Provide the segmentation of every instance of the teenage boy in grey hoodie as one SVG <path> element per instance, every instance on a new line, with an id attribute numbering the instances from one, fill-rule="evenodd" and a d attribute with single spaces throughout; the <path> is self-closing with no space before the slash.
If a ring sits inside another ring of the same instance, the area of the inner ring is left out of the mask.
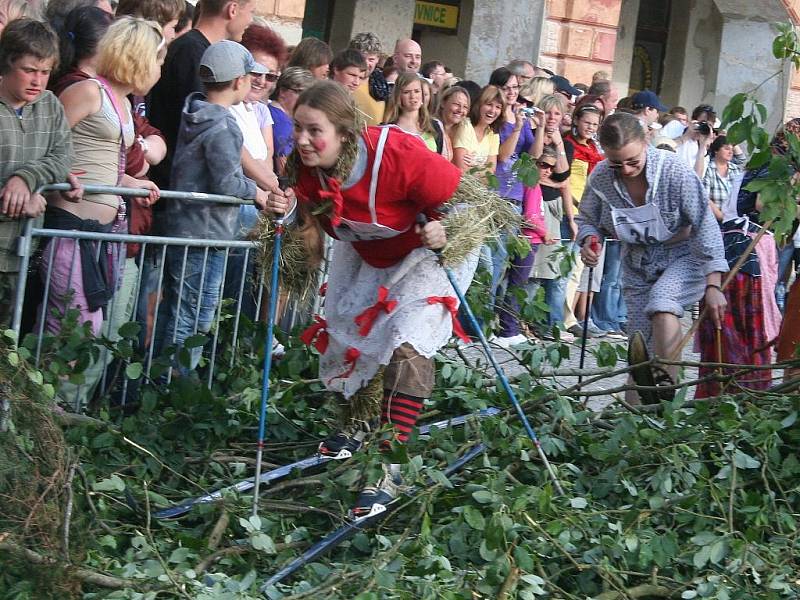
<path id="1" fill-rule="evenodd" d="M 244 100 L 250 90 L 251 74 L 267 73 L 267 69 L 255 61 L 249 51 L 236 42 L 225 40 L 211 45 L 204 53 L 198 70 L 207 94 L 197 92 L 186 97 L 171 174 L 171 188 L 175 190 L 227 195 L 253 200 L 262 211 L 267 205 L 267 192 L 258 188 L 254 181 L 244 176 L 241 165 L 242 132 L 228 109 Z M 159 317 L 156 352 L 170 345 L 181 347 L 185 340 L 196 333 L 207 333 L 210 329 L 220 300 L 225 254 L 224 250 L 189 247 L 184 260 L 184 247 L 170 246 L 167 250 L 164 272 L 164 300 Z M 236 240 L 239 206 L 188 200 L 171 201 L 165 211 L 165 232 L 167 236 L 214 240 Z M 202 347 L 189 350 L 189 369 L 196 368 L 202 353 Z M 185 359 L 181 371 L 187 372 Z"/>

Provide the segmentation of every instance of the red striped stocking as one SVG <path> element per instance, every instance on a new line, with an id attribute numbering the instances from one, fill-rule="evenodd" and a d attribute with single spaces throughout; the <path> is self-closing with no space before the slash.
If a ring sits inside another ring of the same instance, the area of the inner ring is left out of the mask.
<path id="1" fill-rule="evenodd" d="M 405 395 L 391 394 L 387 392 L 384 397 L 381 425 L 391 423 L 397 432 L 397 438 L 400 443 L 406 443 L 413 428 L 416 423 L 423 406 L 424 399 L 415 396 Z"/>

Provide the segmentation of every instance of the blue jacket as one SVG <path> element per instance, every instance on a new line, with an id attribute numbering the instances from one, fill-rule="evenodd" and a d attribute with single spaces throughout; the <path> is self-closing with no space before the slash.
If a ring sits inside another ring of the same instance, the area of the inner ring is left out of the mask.
<path id="1" fill-rule="evenodd" d="M 171 188 L 180 191 L 199 192 L 234 196 L 245 199 L 254 199 L 256 195 L 256 183 L 243 175 L 241 163 L 243 136 L 235 119 L 228 109 L 220 105 L 209 103 L 203 94 L 196 92 L 187 97 L 183 110 L 171 175 Z M 166 211 L 165 235 L 199 239 L 232 240 L 237 238 L 237 218 L 241 207 L 193 200 L 169 200 Z"/>

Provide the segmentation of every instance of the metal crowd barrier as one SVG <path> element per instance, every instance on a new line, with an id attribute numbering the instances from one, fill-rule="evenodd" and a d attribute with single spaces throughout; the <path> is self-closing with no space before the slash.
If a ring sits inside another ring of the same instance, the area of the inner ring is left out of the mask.
<path id="1" fill-rule="evenodd" d="M 118 255 L 111 260 L 128 269 L 135 269 L 135 273 L 123 273 L 122 277 L 132 281 L 133 290 L 124 290 L 121 282 L 103 314 L 103 325 L 98 333 L 114 341 L 120 339 L 118 327 L 130 321 L 138 321 L 142 327 L 138 348 L 143 355 L 143 373 L 149 376 L 155 356 L 160 321 L 166 314 L 164 303 L 166 261 L 169 247 L 177 250 L 180 261 L 180 280 L 172 331 L 163 332 L 169 337 L 161 345 L 161 349 L 172 346 L 176 338 L 180 316 L 180 304 L 184 297 L 184 285 L 189 249 L 202 249 L 202 263 L 198 296 L 204 290 L 211 252 L 217 263 L 222 252 L 222 274 L 218 300 L 204 350 L 207 360 L 205 382 L 211 386 L 218 363 L 219 336 L 225 298 L 232 299 L 235 309 L 232 313 L 233 322 L 229 368 L 233 366 L 238 347 L 242 313 L 249 314 L 254 321 L 263 320 L 261 307 L 264 301 L 264 269 L 249 268 L 254 259 L 255 241 L 231 241 L 49 229 L 34 226 L 34 219 L 28 219 L 19 241 L 18 252 L 21 262 L 11 329 L 20 335 L 31 263 L 35 254 L 39 257 L 43 289 L 33 332 L 37 337 L 35 361 L 39 364 L 51 300 L 55 302 L 57 295 L 53 289 L 53 271 L 56 260 L 65 258 L 63 254 L 56 255 L 57 240 L 74 240 L 66 284 L 58 286 L 74 293 L 78 241 L 85 240 L 97 241 L 94 258 L 98 261 L 103 242 L 116 243 Z M 74 390 L 75 408 L 80 411 L 81 398 L 90 399 L 97 385 L 105 394 L 107 383 L 107 367 L 112 358 L 107 349 L 101 348 L 100 356 L 91 366 L 93 378 Z M 221 204 L 250 205 L 254 202 L 228 196 L 161 190 L 160 200 L 180 199 Z M 309 303 L 290 298 L 282 322 L 291 326 L 311 316 Z M 111 194 L 128 197 L 147 197 L 150 191 L 144 189 L 86 185 L 83 190 L 88 194 Z M 42 187 L 37 193 L 70 190 L 69 184 L 56 184 Z M 62 294 L 57 297 L 65 311 L 75 306 L 72 297 Z M 126 258 L 127 243 L 140 244 L 140 249 L 136 258 Z M 201 308 L 195 305 L 195 317 L 191 335 L 197 335 Z M 122 404 L 127 397 L 128 379 L 122 378 Z M 38 240 L 48 240 L 43 250 L 36 250 Z M 155 311 L 148 310 L 155 295 Z M 173 366 L 165 377 L 168 382 L 172 376 Z M 148 288 L 148 280 L 156 283 Z"/>

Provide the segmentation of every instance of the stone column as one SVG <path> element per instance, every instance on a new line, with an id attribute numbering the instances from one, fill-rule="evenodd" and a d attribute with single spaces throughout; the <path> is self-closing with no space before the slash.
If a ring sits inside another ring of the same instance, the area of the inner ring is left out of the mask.
<path id="1" fill-rule="evenodd" d="M 492 2 L 483 1 L 469 2 L 462 2 L 462 11 L 473 4 L 465 65 L 465 77 L 485 85 L 494 69 L 507 63 L 516 58 L 525 59 L 535 63 L 538 52 L 540 35 L 544 14 L 544 0 L 497 0 Z M 469 16 L 462 13 L 462 19 Z"/>
<path id="2" fill-rule="evenodd" d="M 627 96 L 629 91 L 629 84 L 635 44 L 638 18 L 640 7 L 640 0 L 622 0 L 615 47 L 614 52 L 614 67 L 612 71 L 612 81 L 617 90 L 620 98 Z"/>
<path id="3" fill-rule="evenodd" d="M 780 64 L 772 55 L 772 43 L 777 33 L 772 23 L 747 19 L 726 19 L 723 24 L 716 89 L 716 105 L 719 112 L 735 94 L 753 89 L 766 80 L 780 69 Z M 773 130 L 783 122 L 786 97 L 790 79 L 790 73 L 788 67 L 777 77 L 771 79 L 758 90 L 758 97 L 768 110 L 768 130 Z"/>
<path id="4" fill-rule="evenodd" d="M 414 0 L 337 0 L 332 18 L 329 43 L 334 50 L 344 49 L 353 35 L 362 32 L 371 32 L 376 34 L 380 39 L 387 54 L 392 54 L 395 43 L 398 39 L 410 37 L 412 32 L 415 4 Z"/>

